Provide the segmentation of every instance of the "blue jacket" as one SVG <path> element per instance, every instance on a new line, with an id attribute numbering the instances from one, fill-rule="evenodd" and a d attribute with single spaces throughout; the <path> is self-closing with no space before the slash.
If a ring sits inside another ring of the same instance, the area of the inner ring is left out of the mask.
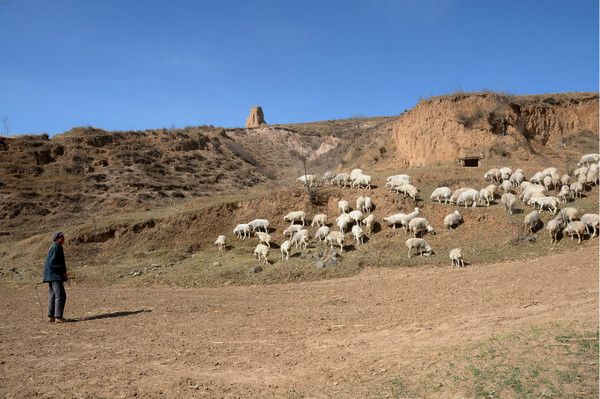
<path id="1" fill-rule="evenodd" d="M 61 245 L 55 242 L 50 249 L 44 267 L 43 282 L 61 281 L 65 280 L 64 276 L 67 272 L 63 249 Z"/>

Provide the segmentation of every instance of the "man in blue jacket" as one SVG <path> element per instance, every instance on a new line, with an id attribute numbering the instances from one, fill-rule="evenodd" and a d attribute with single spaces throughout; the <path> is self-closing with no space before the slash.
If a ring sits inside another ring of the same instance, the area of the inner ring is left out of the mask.
<path id="1" fill-rule="evenodd" d="M 66 300 L 66 292 L 64 288 L 64 281 L 67 281 L 67 272 L 63 249 L 62 245 L 65 240 L 63 232 L 58 232 L 53 235 L 54 243 L 48 253 L 44 268 L 43 282 L 47 282 L 49 285 L 48 308 L 48 322 L 64 322 L 63 313 Z"/>

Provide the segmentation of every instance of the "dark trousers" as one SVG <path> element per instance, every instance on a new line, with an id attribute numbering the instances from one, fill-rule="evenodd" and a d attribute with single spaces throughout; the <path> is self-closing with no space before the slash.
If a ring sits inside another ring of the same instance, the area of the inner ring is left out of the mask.
<path id="1" fill-rule="evenodd" d="M 67 297 L 65 289 L 62 281 L 55 281 L 53 282 L 49 282 L 48 307 L 48 317 L 62 318 L 65 305 Z"/>

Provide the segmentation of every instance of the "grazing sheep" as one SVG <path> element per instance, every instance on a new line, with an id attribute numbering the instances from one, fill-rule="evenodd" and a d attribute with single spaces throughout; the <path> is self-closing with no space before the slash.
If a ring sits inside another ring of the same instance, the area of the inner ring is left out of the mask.
<path id="1" fill-rule="evenodd" d="M 359 196 L 356 201 L 356 208 L 354 209 L 361 210 L 362 210 L 364 206 L 365 198 L 364 196 Z"/>
<path id="2" fill-rule="evenodd" d="M 303 226 L 293 224 L 291 225 L 283 231 L 284 236 L 287 237 L 292 237 L 294 233 L 295 233 L 298 231 L 303 229 Z"/>
<path id="3" fill-rule="evenodd" d="M 583 195 L 584 188 L 583 183 L 582 183 L 578 181 L 576 182 L 571 183 L 570 188 L 571 191 L 575 197 L 580 197 L 580 199 Z"/>
<path id="4" fill-rule="evenodd" d="M 514 194 L 510 193 L 504 193 L 501 198 L 501 202 L 504 206 L 506 211 L 507 211 L 512 215 L 514 211 L 514 205 L 516 201 L 516 197 Z"/>
<path id="5" fill-rule="evenodd" d="M 523 202 L 528 202 L 531 197 L 536 195 L 539 194 L 545 195 L 547 192 L 546 188 L 542 185 L 539 185 L 535 184 L 530 186 L 526 186 L 520 196 Z"/>
<path id="6" fill-rule="evenodd" d="M 590 237 L 595 237 L 598 233 L 600 230 L 600 218 L 599 214 L 593 214 L 589 213 L 581 216 L 581 222 L 585 223 L 586 225 L 586 231 L 589 235 L 590 233 L 590 229 L 591 229 L 593 233 Z"/>
<path id="7" fill-rule="evenodd" d="M 271 235 L 267 233 L 263 232 L 257 232 L 257 237 L 259 241 L 259 243 L 262 243 L 270 247 Z"/>
<path id="8" fill-rule="evenodd" d="M 577 164 L 578 167 L 584 165 L 586 165 L 599 162 L 600 158 L 600 154 L 594 153 L 590 153 L 592 154 L 586 154 L 582 156 L 580 160 Z"/>
<path id="9" fill-rule="evenodd" d="M 345 233 L 341 232 L 332 231 L 326 236 L 325 241 L 326 243 L 330 244 L 332 251 L 334 248 L 334 243 L 335 243 L 340 246 L 340 252 L 343 252 L 344 240 L 344 234 Z"/>
<path id="10" fill-rule="evenodd" d="M 340 232 L 345 232 L 352 221 L 350 218 L 349 214 L 343 213 L 336 219 L 336 223 L 340 230 Z"/>
<path id="11" fill-rule="evenodd" d="M 385 184 L 387 188 L 391 191 L 395 188 L 394 187 L 400 186 L 404 184 L 410 184 L 412 180 L 410 176 L 405 174 L 398 174 L 400 175 L 396 175 L 387 177 L 386 184 Z"/>
<path id="12" fill-rule="evenodd" d="M 563 174 L 560 179 L 561 185 L 565 186 L 563 185 L 569 186 L 571 183 L 571 177 L 567 174 Z"/>
<path id="13" fill-rule="evenodd" d="M 223 252 L 226 244 L 226 236 L 223 235 L 219 235 L 213 245 L 214 245 L 218 246 L 218 250 L 219 252 Z"/>
<path id="14" fill-rule="evenodd" d="M 563 184 L 558 195 L 558 197 L 561 203 L 567 203 L 571 198 L 571 191 L 569 186 L 565 184 L 564 186 Z"/>
<path id="15" fill-rule="evenodd" d="M 362 169 L 360 169 L 356 168 L 351 171 L 349 175 L 350 179 L 350 180 L 354 180 L 358 177 L 362 175 L 363 175 L 363 173 Z"/>
<path id="16" fill-rule="evenodd" d="M 558 206 L 559 200 L 557 197 L 551 197 L 545 196 L 540 195 L 531 197 L 527 204 L 535 208 L 536 205 L 539 206 L 540 212 L 543 212 L 544 209 L 547 209 L 554 214 L 556 214 L 558 210 Z"/>
<path id="17" fill-rule="evenodd" d="M 557 242 L 558 238 L 558 235 L 565 226 L 566 224 L 565 220 L 559 215 L 558 216 L 551 220 L 547 222 L 546 227 L 551 237 L 551 241 L 552 243 Z"/>
<path id="18" fill-rule="evenodd" d="M 399 224 L 407 229 L 409 223 L 411 219 L 418 216 L 419 212 L 419 207 L 414 208 L 413 212 L 409 214 L 399 213 L 391 215 L 383 219 L 383 221 L 394 229 L 395 229 L 397 224 Z"/>
<path id="19" fill-rule="evenodd" d="M 541 220 L 540 213 L 536 209 L 525 216 L 524 221 L 525 226 L 528 228 L 530 234 L 533 234 L 537 227 L 541 224 L 543 224 Z"/>
<path id="20" fill-rule="evenodd" d="M 344 213 L 348 213 L 350 209 L 348 201 L 344 200 L 340 200 L 339 202 L 338 200 L 338 208 L 340 212 Z"/>
<path id="21" fill-rule="evenodd" d="M 590 169 L 586 175 L 586 185 L 590 186 L 593 185 L 597 185 L 599 177 L 598 169 L 593 169 L 590 167 Z M 592 166 L 596 165 L 594 164 L 590 166 Z"/>
<path id="22" fill-rule="evenodd" d="M 306 174 L 308 175 L 303 175 L 297 178 L 296 181 L 304 185 L 309 185 L 307 186 L 311 187 L 315 184 L 316 180 L 316 176 L 312 174 Z"/>
<path id="23" fill-rule="evenodd" d="M 525 181 L 525 177 L 523 173 L 522 169 L 518 169 L 510 176 L 509 181 L 515 186 L 519 186 Z"/>
<path id="24" fill-rule="evenodd" d="M 499 181 L 501 177 L 501 174 L 498 168 L 493 168 L 484 174 L 484 178 L 487 180 L 492 181 Z"/>
<path id="25" fill-rule="evenodd" d="M 576 234 L 578 238 L 578 244 L 582 243 L 582 237 L 586 235 L 587 229 L 587 225 L 580 221 L 573 221 L 568 223 L 563 232 L 565 234 L 571 237 L 571 241 L 573 241 Z"/>
<path id="26" fill-rule="evenodd" d="M 462 255 L 462 249 L 460 248 L 455 248 L 450 251 L 449 256 L 449 257 L 451 261 L 451 267 L 454 267 L 456 264 L 456 267 L 464 267 L 464 261 Z"/>
<path id="27" fill-rule="evenodd" d="M 351 230 L 352 233 L 354 237 L 357 242 L 357 246 L 358 245 L 364 242 L 364 233 L 362 229 L 359 225 L 354 225 Z"/>
<path id="28" fill-rule="evenodd" d="M 543 180 L 543 184 L 547 191 L 551 190 L 553 188 L 553 184 L 552 177 L 550 176 L 545 176 Z"/>
<path id="29" fill-rule="evenodd" d="M 282 260 L 285 259 L 286 261 L 289 260 L 291 246 L 292 244 L 290 240 L 285 240 L 280 246 L 280 251 L 282 256 Z"/>
<path id="30" fill-rule="evenodd" d="M 459 206 L 463 203 L 467 209 L 468 205 L 472 203 L 472 207 L 475 208 L 477 205 L 478 200 L 479 202 L 479 192 L 475 189 L 470 188 L 462 192 L 458 198 L 455 205 Z"/>
<path id="31" fill-rule="evenodd" d="M 373 203 L 372 198 L 367 196 L 367 197 L 364 198 L 364 204 L 361 210 L 364 212 L 369 213 L 371 213 L 373 209 Z"/>
<path id="32" fill-rule="evenodd" d="M 322 226 L 317 229 L 317 230 L 314 237 L 316 239 L 320 242 L 330 233 L 330 228 L 327 226 Z"/>
<path id="33" fill-rule="evenodd" d="M 405 197 L 409 197 L 413 199 L 413 201 L 416 201 L 416 196 L 418 193 L 418 189 L 414 186 L 411 184 L 406 183 L 408 184 L 403 184 L 399 186 L 395 186 L 394 189 L 397 193 L 402 193 Z"/>
<path id="34" fill-rule="evenodd" d="M 335 184 L 339 187 L 345 187 L 350 184 L 350 175 L 347 173 L 339 173 L 341 174 L 337 174 L 331 181 L 331 185 Z"/>
<path id="35" fill-rule="evenodd" d="M 499 169 L 499 171 L 501 176 L 501 180 L 509 180 L 509 179 L 513 172 L 511 168 L 507 167 L 503 167 Z"/>
<path id="36" fill-rule="evenodd" d="M 325 185 L 329 185 L 332 184 L 332 181 L 336 176 L 335 172 L 331 171 L 327 171 L 325 172 L 324 172 L 320 180 L 321 184 Z"/>
<path id="37" fill-rule="evenodd" d="M 266 232 L 268 232 L 270 223 L 267 219 L 254 219 L 248 223 L 249 227 L 250 227 L 251 231 L 255 231 L 261 229 L 265 231 Z"/>
<path id="38" fill-rule="evenodd" d="M 284 216 L 284 221 L 289 222 L 291 223 L 289 224 L 294 224 L 294 222 L 300 221 L 303 227 L 305 225 L 305 221 L 306 215 L 304 211 L 293 211 Z"/>
<path id="39" fill-rule="evenodd" d="M 444 199 L 444 203 L 447 204 L 452 194 L 452 190 L 450 188 L 446 187 L 437 187 L 432 193 L 430 197 L 431 201 L 437 200 L 440 204 L 442 199 Z"/>
<path id="40" fill-rule="evenodd" d="M 574 221 L 575 220 L 579 220 L 580 218 L 579 212 L 576 208 L 572 207 L 568 207 L 561 209 L 560 214 L 564 219 L 570 222 Z"/>
<path id="41" fill-rule="evenodd" d="M 359 175 L 354 180 L 353 178 L 351 187 L 354 188 L 363 188 L 363 187 L 368 189 L 371 190 L 371 187 L 372 177 L 368 175 Z"/>
<path id="42" fill-rule="evenodd" d="M 430 254 L 434 253 L 431 247 L 424 239 L 420 238 L 408 238 L 405 243 L 408 248 L 408 258 L 410 258 L 412 249 L 416 249 L 418 254 L 422 256 L 425 253 Z"/>
<path id="43" fill-rule="evenodd" d="M 305 250 L 308 246 L 309 234 L 308 230 L 304 229 L 302 229 L 294 234 L 291 240 L 291 243 L 295 245 L 295 248 L 301 247 Z"/>
<path id="44" fill-rule="evenodd" d="M 348 215 L 351 221 L 358 224 L 359 223 L 364 219 L 364 214 L 359 210 L 355 210 L 348 213 Z"/>
<path id="45" fill-rule="evenodd" d="M 513 187 L 513 184 L 509 181 L 511 180 L 505 180 L 501 183 L 500 187 L 503 191 L 507 193 L 512 191 Z"/>
<path id="46" fill-rule="evenodd" d="M 452 204 L 456 204 L 457 201 L 461 194 L 466 191 L 472 189 L 470 188 L 457 188 L 452 194 L 449 200 L 449 203 Z"/>
<path id="47" fill-rule="evenodd" d="M 320 226 L 318 227 L 325 225 L 327 221 L 327 215 L 325 214 L 315 214 L 312 220 L 311 226 Z"/>
<path id="48" fill-rule="evenodd" d="M 427 219 L 421 217 L 417 217 L 410 220 L 409 225 L 409 229 L 414 237 L 418 237 L 420 233 L 428 232 L 435 235 L 435 231 L 433 227 L 429 223 Z"/>
<path id="49" fill-rule="evenodd" d="M 250 226 L 247 224 L 239 224 L 234 228 L 233 232 L 235 236 L 241 239 L 245 239 L 249 237 L 250 235 Z"/>
<path id="50" fill-rule="evenodd" d="M 496 186 L 492 184 L 484 188 L 479 191 L 479 199 L 487 205 L 488 207 L 495 197 L 497 186 Z"/>
<path id="51" fill-rule="evenodd" d="M 371 234 L 373 225 L 374 223 L 374 214 L 370 214 L 364 218 L 362 222 L 365 226 L 368 234 Z"/>
<path id="52" fill-rule="evenodd" d="M 254 252 L 254 257 L 255 255 L 260 263 L 261 258 L 263 259 L 265 264 L 268 264 L 269 247 L 263 244 L 258 244 L 255 249 Z"/>
<path id="53" fill-rule="evenodd" d="M 448 215 L 444 218 L 444 225 L 449 229 L 451 229 L 457 226 L 463 222 L 463 220 L 462 216 L 457 209 L 454 212 Z"/>

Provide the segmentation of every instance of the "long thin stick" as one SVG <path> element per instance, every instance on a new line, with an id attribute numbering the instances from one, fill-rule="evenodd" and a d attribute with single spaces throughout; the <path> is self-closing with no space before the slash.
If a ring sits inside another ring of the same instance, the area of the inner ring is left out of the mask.
<path id="1" fill-rule="evenodd" d="M 42 320 L 44 319 L 44 313 L 43 308 L 41 304 L 41 301 L 38 290 L 38 285 L 43 284 L 45 284 L 42 282 L 35 284 L 35 288 L 37 296 L 38 302 L 40 309 Z"/>

